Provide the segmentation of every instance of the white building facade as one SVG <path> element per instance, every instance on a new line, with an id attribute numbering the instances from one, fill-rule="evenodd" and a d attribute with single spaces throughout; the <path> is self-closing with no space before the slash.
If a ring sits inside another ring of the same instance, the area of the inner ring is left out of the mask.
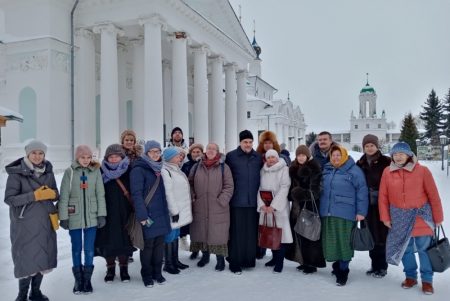
<path id="1" fill-rule="evenodd" d="M 233 149 L 238 145 L 238 132 L 247 128 L 247 89 L 248 65 L 257 56 L 228 0 L 80 0 L 76 7 L 73 0 L 0 0 L 0 90 L 1 104 L 24 115 L 24 124 L 12 124 L 3 134 L 3 164 L 14 160 L 17 153 L 23 152 L 23 145 L 30 139 L 40 139 L 49 145 L 49 156 L 57 169 L 66 167 L 72 156 L 73 147 L 79 144 L 88 144 L 102 153 L 110 143 L 118 143 L 121 131 L 130 128 L 135 130 L 140 138 L 168 141 L 172 127 L 178 126 L 183 129 L 185 139 L 205 144 L 211 141 L 218 143 L 223 152 Z M 74 77 L 71 81 L 71 11 L 74 11 Z M 74 98 L 70 97 L 73 83 Z"/>

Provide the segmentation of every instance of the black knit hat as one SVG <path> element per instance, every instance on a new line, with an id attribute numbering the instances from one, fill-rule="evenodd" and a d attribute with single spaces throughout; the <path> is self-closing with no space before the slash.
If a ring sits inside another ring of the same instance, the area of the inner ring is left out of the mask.
<path id="1" fill-rule="evenodd" d="M 252 133 L 248 130 L 244 130 L 239 133 L 239 140 L 241 141 L 245 139 L 249 139 L 253 140 L 254 139 Z"/>
<path id="2" fill-rule="evenodd" d="M 175 127 L 172 129 L 171 136 L 172 137 L 174 135 L 175 131 L 180 131 L 183 136 L 184 136 L 182 129 L 179 127 Z"/>

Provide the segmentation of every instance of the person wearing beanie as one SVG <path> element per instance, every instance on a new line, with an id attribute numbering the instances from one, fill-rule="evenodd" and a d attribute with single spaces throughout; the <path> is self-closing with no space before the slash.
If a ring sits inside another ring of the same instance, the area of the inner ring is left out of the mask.
<path id="1" fill-rule="evenodd" d="M 350 243 L 352 229 L 355 227 L 355 221 L 360 221 L 364 220 L 368 210 L 368 190 L 364 174 L 344 147 L 336 145 L 332 145 L 329 153 L 330 161 L 325 166 L 323 171 L 322 186 L 323 187 L 320 197 L 320 214 L 322 221 L 322 241 L 324 257 L 327 261 L 332 262 L 332 273 L 336 278 L 336 285 L 343 286 L 347 283 L 349 272 L 349 264 L 354 254 L 353 250 Z"/>
<path id="2" fill-rule="evenodd" d="M 287 151 L 288 155 L 284 154 L 281 154 L 281 148 L 277 140 L 276 134 L 274 132 L 270 131 L 265 131 L 260 134 L 259 138 L 259 142 L 258 146 L 256 150 L 259 153 L 263 156 L 263 160 L 265 161 L 265 159 L 264 155 L 267 151 L 271 149 L 275 150 L 286 163 L 287 166 L 289 166 L 291 162 L 290 158 L 289 157 L 289 151 L 288 153 Z"/>
<path id="3" fill-rule="evenodd" d="M 388 156 L 384 156 L 379 149 L 379 144 L 378 137 L 374 135 L 369 134 L 363 137 L 362 143 L 364 155 L 357 161 L 357 165 L 361 168 L 365 176 L 369 191 L 369 204 L 367 218 L 367 225 L 371 233 L 375 243 L 375 248 L 369 251 L 369 255 L 371 259 L 371 267 L 365 274 L 377 278 L 383 278 L 387 273 L 388 265 L 386 261 L 386 240 L 388 232 L 388 228 L 381 222 L 378 207 L 378 202 L 379 188 L 383 172 L 386 167 L 390 165 L 391 160 Z"/>
<path id="4" fill-rule="evenodd" d="M 287 197 L 291 183 L 289 175 L 289 169 L 283 160 L 281 160 L 277 151 L 273 149 L 270 149 L 265 152 L 266 161 L 260 172 L 260 185 L 259 189 L 260 193 L 257 194 L 257 210 L 259 213 L 259 225 L 264 225 L 265 219 L 269 227 L 274 225 L 273 219 L 276 220 L 277 227 L 282 228 L 281 239 L 281 243 L 280 248 L 276 250 L 272 250 L 273 258 L 264 265 L 272 268 L 274 273 L 281 273 L 283 269 L 284 257 L 287 245 L 293 242 L 292 234 L 289 222 L 289 202 Z M 272 200 L 268 201 L 264 201 L 260 195 L 264 192 L 269 192 L 272 196 Z"/>
<path id="5" fill-rule="evenodd" d="M 104 280 L 107 284 L 114 281 L 116 268 L 116 258 L 118 259 L 121 282 L 130 282 L 130 277 L 128 271 L 129 254 L 133 255 L 133 250 L 127 230 L 127 226 L 129 219 L 135 217 L 131 214 L 133 210 L 133 205 L 129 194 L 130 188 L 130 170 L 131 166 L 129 157 L 125 155 L 124 150 L 120 144 L 113 144 L 108 147 L 105 153 L 105 157 L 101 165 L 102 178 L 105 190 L 106 208 L 108 213 L 105 227 L 97 230 L 95 244 L 96 254 L 105 258 L 107 271 Z"/>
<path id="6" fill-rule="evenodd" d="M 165 260 L 164 271 L 173 274 L 178 274 L 181 269 L 185 269 L 189 267 L 179 261 L 178 251 L 180 230 L 181 227 L 190 224 L 192 221 L 191 197 L 189 183 L 185 174 L 181 171 L 180 166 L 182 159 L 180 155 L 181 149 L 177 147 L 167 147 L 163 153 L 163 167 L 161 171 L 161 175 L 164 182 L 165 192 L 168 205 L 172 231 L 165 237 Z"/>
<path id="7" fill-rule="evenodd" d="M 99 163 L 92 161 L 92 151 L 87 145 L 79 145 L 76 149 L 74 162 L 65 170 L 61 184 L 61 195 L 58 205 L 60 224 L 63 229 L 68 230 L 71 238 L 72 248 L 72 270 L 75 280 L 73 291 L 74 295 L 83 293 L 88 294 L 93 292 L 93 288 L 91 283 L 91 279 L 94 268 L 93 264 L 95 240 L 97 230 L 105 226 L 107 213 L 104 188 Z M 84 265 L 82 262 L 82 252 L 84 249 Z"/>
<path id="8" fill-rule="evenodd" d="M 188 146 L 185 141 L 183 137 L 184 136 L 183 133 L 182 129 L 179 127 L 174 127 L 171 132 L 170 140 L 167 146 L 170 147 L 181 147 L 186 153 L 188 150 Z"/>
<path id="9" fill-rule="evenodd" d="M 398 141 L 391 150 L 392 161 L 389 167 L 384 169 L 381 179 L 378 204 L 381 220 L 389 230 L 389 235 L 386 242 L 386 259 L 389 264 L 398 265 L 401 261 L 404 267 L 405 279 L 400 286 L 405 289 L 412 288 L 418 284 L 417 266 L 415 252 L 419 253 L 420 273 L 423 293 L 429 295 L 434 293 L 433 282 L 433 271 L 427 251 L 433 239 L 435 228 L 440 226 L 444 219 L 441 199 L 432 175 L 428 168 L 421 165 L 407 143 Z"/>
<path id="10" fill-rule="evenodd" d="M 229 262 L 229 268 L 232 273 L 241 274 L 243 268 L 250 268 L 255 267 L 258 242 L 257 237 L 258 214 L 257 210 L 257 197 L 260 184 L 260 173 L 263 163 L 262 156 L 253 149 L 253 136 L 250 131 L 244 130 L 239 133 L 240 144 L 236 149 L 227 153 L 225 162 L 230 168 L 233 176 L 234 190 L 232 198 L 230 202 L 230 219 Z"/>
<path id="11" fill-rule="evenodd" d="M 305 145 L 299 145 L 296 150 L 296 158 L 292 163 L 289 169 L 289 173 L 291 180 L 291 184 L 289 192 L 289 198 L 292 203 L 289 218 L 291 228 L 294 229 L 298 216 L 303 208 L 314 212 L 315 208 L 320 208 L 320 199 L 322 172 L 320 164 L 316 159 L 312 158 L 309 148 Z M 294 261 L 300 264 L 296 269 L 306 274 L 311 274 L 317 272 L 317 268 L 324 268 L 326 265 L 322 249 L 322 240 L 312 241 L 304 237 L 293 231 L 293 244 L 289 245 L 286 252 L 286 259 Z"/>
<path id="12" fill-rule="evenodd" d="M 18 159 L 4 167 L 8 175 L 5 189 L 4 202 L 9 206 L 11 251 L 14 268 L 14 277 L 18 279 L 19 291 L 16 300 L 22 301 L 27 300 L 49 300 L 40 290 L 44 272 L 48 273 L 57 266 L 57 240 L 55 231 L 58 225 L 57 209 L 54 203 L 59 199 L 58 190 L 52 165 L 45 157 L 47 146 L 40 141 L 34 140 L 25 145 L 25 157 Z M 29 242 L 33 242 L 32 247 Z"/>
<path id="13" fill-rule="evenodd" d="M 141 145 L 138 144 L 137 137 L 136 133 L 132 130 L 128 129 L 121 133 L 120 140 L 120 142 L 124 150 L 126 155 L 129 159 L 132 162 L 142 155 L 143 150 Z"/>

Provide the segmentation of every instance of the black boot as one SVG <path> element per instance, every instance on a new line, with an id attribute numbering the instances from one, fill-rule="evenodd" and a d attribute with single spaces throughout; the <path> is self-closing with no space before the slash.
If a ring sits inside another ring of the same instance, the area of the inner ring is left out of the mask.
<path id="1" fill-rule="evenodd" d="M 73 293 L 75 294 L 79 294 L 83 293 L 83 279 L 82 266 L 78 266 L 76 267 L 72 267 L 72 271 L 75 279 L 75 283 L 73 289 Z"/>
<path id="2" fill-rule="evenodd" d="M 25 278 L 19 279 L 19 292 L 17 298 L 14 300 L 17 301 L 27 301 L 28 299 L 28 292 L 31 279 L 31 277 L 29 277 Z"/>
<path id="3" fill-rule="evenodd" d="M 196 259 L 198 257 L 199 253 L 198 251 L 193 251 L 195 252 L 192 252 L 189 258 L 192 260 Z"/>
<path id="4" fill-rule="evenodd" d="M 174 257 L 174 263 L 178 269 L 183 270 L 189 268 L 189 265 L 184 264 L 179 261 L 179 255 L 178 257 L 179 247 L 179 241 L 177 238 L 173 243 L 172 241 L 172 245 Z"/>
<path id="5" fill-rule="evenodd" d="M 337 275 L 337 271 L 339 270 L 339 261 L 337 261 L 332 264 L 332 269 L 331 274 L 333 275 Z"/>
<path id="6" fill-rule="evenodd" d="M 225 268 L 225 261 L 224 256 L 220 255 L 216 255 L 217 263 L 215 267 L 215 270 L 218 271 L 223 271 Z"/>
<path id="7" fill-rule="evenodd" d="M 37 273 L 36 275 L 32 277 L 31 282 L 31 291 L 29 296 L 29 300 L 34 301 L 49 301 L 48 297 L 42 294 L 40 287 L 42 282 L 43 276 L 41 273 Z"/>
<path id="8" fill-rule="evenodd" d="M 104 278 L 104 281 L 107 283 L 112 283 L 115 277 L 115 264 L 110 266 L 107 265 L 107 270 L 106 274 Z"/>
<path id="9" fill-rule="evenodd" d="M 83 270 L 84 288 L 84 292 L 85 294 L 89 294 L 93 292 L 93 288 L 91 282 L 91 278 L 93 273 L 94 267 L 95 266 L 84 266 Z"/>
<path id="10" fill-rule="evenodd" d="M 130 277 L 128 271 L 128 266 L 126 265 L 122 265 L 124 266 L 120 266 L 120 277 L 122 282 L 128 282 L 130 281 Z"/>
<path id="11" fill-rule="evenodd" d="M 267 267 L 271 267 L 275 266 L 275 256 L 273 256 L 272 259 L 265 263 L 266 268 Z"/>
<path id="12" fill-rule="evenodd" d="M 209 263 L 210 259 L 210 253 L 207 251 L 202 251 L 202 257 L 198 263 L 197 264 L 198 267 L 203 267 L 207 264 Z"/>
<path id="13" fill-rule="evenodd" d="M 275 264 L 273 271 L 275 273 L 281 273 L 283 269 L 284 260 L 285 250 L 285 246 L 282 244 L 279 250 L 273 251 L 274 254 Z"/>
<path id="14" fill-rule="evenodd" d="M 165 251 L 164 258 L 165 256 L 164 262 L 164 266 L 163 270 L 168 273 L 171 274 L 178 274 L 181 272 L 180 271 L 173 262 L 173 251 L 172 246 L 170 243 L 166 243 L 164 247 L 165 247 Z"/>
<path id="15" fill-rule="evenodd" d="M 348 279 L 349 269 L 345 269 L 347 270 L 338 270 L 336 276 L 336 285 L 339 286 L 345 286 L 346 284 Z"/>

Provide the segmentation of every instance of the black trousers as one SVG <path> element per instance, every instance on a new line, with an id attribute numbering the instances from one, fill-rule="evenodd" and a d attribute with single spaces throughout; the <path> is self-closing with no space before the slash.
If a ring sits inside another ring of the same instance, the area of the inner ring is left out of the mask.
<path id="1" fill-rule="evenodd" d="M 230 268 L 248 268 L 255 267 L 257 248 L 258 240 L 257 242 L 258 228 L 258 219 L 259 215 L 255 207 L 230 207 L 230 237 L 228 246 L 229 252 L 229 258 Z"/>
<path id="2" fill-rule="evenodd" d="M 370 252 L 369 250 L 369 255 L 372 261 L 372 269 L 375 270 L 379 270 L 383 269 L 387 271 L 388 265 L 386 261 L 386 246 L 381 244 L 376 244 L 374 248 Z"/>
<path id="3" fill-rule="evenodd" d="M 145 239 L 144 250 L 140 250 L 141 271 L 141 275 L 144 282 L 156 278 L 162 274 L 162 265 L 164 250 L 164 236 L 160 236 L 150 239 Z"/>

